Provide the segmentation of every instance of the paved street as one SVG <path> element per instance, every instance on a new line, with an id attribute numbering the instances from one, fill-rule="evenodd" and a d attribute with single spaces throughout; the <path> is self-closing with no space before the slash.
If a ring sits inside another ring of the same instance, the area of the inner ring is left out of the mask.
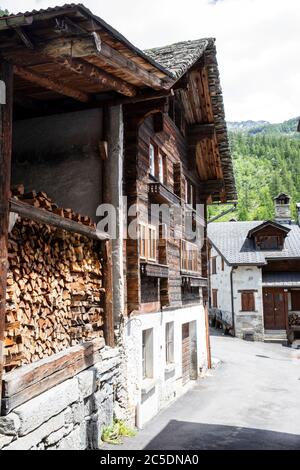
<path id="1" fill-rule="evenodd" d="M 210 373 L 209 377 L 202 379 L 180 399 L 153 419 L 135 438 L 127 440 L 119 449 L 191 450 L 212 449 L 300 449 L 300 350 L 293 350 L 280 345 L 245 342 L 241 340 L 217 335 L 213 331 L 212 342 L 212 355 L 222 361 L 218 368 Z"/>

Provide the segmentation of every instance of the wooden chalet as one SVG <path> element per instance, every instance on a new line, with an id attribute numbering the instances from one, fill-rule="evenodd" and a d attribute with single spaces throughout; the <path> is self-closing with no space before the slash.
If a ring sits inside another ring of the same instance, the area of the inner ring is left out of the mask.
<path id="1" fill-rule="evenodd" d="M 6 414 L 17 406 L 94 364 L 103 345 L 114 347 L 115 329 L 121 335 L 129 362 L 136 365 L 126 378 L 128 391 L 135 386 L 140 392 L 128 405 L 138 409 L 143 422 L 158 408 L 161 371 L 157 367 L 159 343 L 168 331 L 168 365 L 179 361 L 179 366 L 169 370 L 174 389 L 196 377 L 208 360 L 207 320 L 204 309 L 202 292 L 207 287 L 205 228 L 202 244 L 194 249 L 184 235 L 179 239 L 175 237 L 174 213 L 179 214 L 179 221 L 191 216 L 194 226 L 201 226 L 195 204 L 203 204 L 205 220 L 207 204 L 216 201 L 226 202 L 237 199 L 227 135 L 214 39 L 206 39 L 186 42 L 142 52 L 131 44 L 118 32 L 83 6 L 74 4 L 0 18 L 0 318 L 2 413 Z M 117 231 L 113 239 L 96 228 L 98 205 L 112 203 L 116 209 Z M 170 227 L 165 227 L 159 216 L 150 222 L 149 213 L 151 203 L 162 204 L 172 207 Z M 127 223 L 123 223 L 126 210 L 122 196 L 127 196 L 127 206 L 137 205 L 138 236 L 135 240 L 128 236 L 129 225 L 136 217 L 129 213 Z M 155 322 L 165 309 L 169 321 L 161 324 L 165 334 L 160 335 Z M 180 359 L 174 356 L 180 335 Z M 127 317 L 124 336 L 120 320 Z M 129 347 L 136 334 L 135 352 Z M 69 355 L 66 363 L 63 352 Z M 139 322 L 132 321 L 138 314 Z"/>

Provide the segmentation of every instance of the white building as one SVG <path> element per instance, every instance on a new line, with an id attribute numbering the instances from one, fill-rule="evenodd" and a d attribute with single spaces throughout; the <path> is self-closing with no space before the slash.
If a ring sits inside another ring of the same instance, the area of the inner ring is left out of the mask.
<path id="1" fill-rule="evenodd" d="M 276 206 L 276 215 L 275 222 L 269 221 L 211 223 L 208 232 L 210 244 L 210 311 L 211 317 L 237 336 L 246 339 L 270 341 L 291 341 L 300 334 L 300 230 L 299 225 L 291 221 L 288 196 L 283 194 L 275 198 Z"/>

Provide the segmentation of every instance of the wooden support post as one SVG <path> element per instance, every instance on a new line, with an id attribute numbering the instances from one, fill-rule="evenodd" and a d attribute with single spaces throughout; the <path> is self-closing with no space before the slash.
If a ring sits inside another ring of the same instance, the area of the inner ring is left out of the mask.
<path id="1" fill-rule="evenodd" d="M 112 261 L 112 241 L 110 240 L 105 242 L 104 247 L 104 277 L 105 299 L 105 307 L 104 326 L 104 330 L 106 345 L 111 347 L 115 347 L 114 334 L 114 326 L 113 303 L 113 279 L 112 268 L 113 270 Z"/>
<path id="2" fill-rule="evenodd" d="M 205 317 L 206 333 L 206 337 L 207 355 L 207 361 L 208 369 L 211 369 L 212 367 L 211 347 L 210 339 L 209 322 L 208 304 L 206 304 L 205 309 Z"/>
<path id="3" fill-rule="evenodd" d="M 0 62 L 0 79 L 4 82 L 6 87 L 5 95 L 5 104 L 0 105 L 0 399 L 2 395 L 2 380 L 4 364 L 4 338 L 6 307 L 6 292 L 7 282 L 8 260 L 8 237 L 9 215 L 9 205 L 11 174 L 11 159 L 12 137 L 12 117 L 13 95 L 13 70 L 11 65 L 5 62 Z"/>

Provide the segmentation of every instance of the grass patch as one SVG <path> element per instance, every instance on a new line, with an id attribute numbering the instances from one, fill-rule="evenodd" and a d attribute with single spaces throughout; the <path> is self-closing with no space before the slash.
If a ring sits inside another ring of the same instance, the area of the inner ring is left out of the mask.
<path id="1" fill-rule="evenodd" d="M 105 443 L 113 445 L 121 445 L 123 442 L 122 438 L 125 437 L 135 437 L 136 435 L 136 431 L 127 426 L 126 423 L 120 420 L 115 420 L 112 426 L 106 427 L 103 429 L 102 436 L 102 441 Z"/>

